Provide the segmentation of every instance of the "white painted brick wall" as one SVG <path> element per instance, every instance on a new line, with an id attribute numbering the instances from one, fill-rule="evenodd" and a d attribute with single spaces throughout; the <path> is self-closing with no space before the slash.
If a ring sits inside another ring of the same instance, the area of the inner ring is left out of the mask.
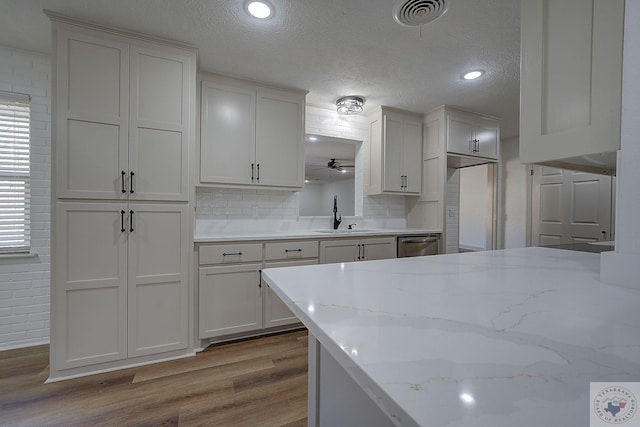
<path id="1" fill-rule="evenodd" d="M 32 251 L 38 255 L 30 258 L 0 258 L 0 350 L 49 343 L 50 256 L 50 198 L 51 106 L 50 57 L 46 55 L 0 46 L 0 90 L 23 93 L 31 95 L 31 238 Z"/>
<path id="2" fill-rule="evenodd" d="M 459 249 L 459 215 L 460 193 L 460 169 L 455 169 L 449 168 L 447 171 L 446 198 L 445 203 L 445 218 L 446 238 L 445 247 L 446 253 L 458 253 Z"/>
<path id="3" fill-rule="evenodd" d="M 355 197 L 355 215 L 367 218 L 404 218 L 406 212 L 404 196 L 381 195 L 377 196 L 365 196 L 364 191 L 364 178 L 368 166 L 369 142 L 368 119 L 365 115 L 351 116 L 341 116 L 335 111 L 312 106 L 306 106 L 306 133 L 363 141 L 362 145 L 356 156 Z M 299 194 L 289 191 L 236 189 L 210 188 L 199 187 L 196 191 L 196 218 L 225 220 L 234 219 L 275 219 L 296 220 L 299 212 Z"/>

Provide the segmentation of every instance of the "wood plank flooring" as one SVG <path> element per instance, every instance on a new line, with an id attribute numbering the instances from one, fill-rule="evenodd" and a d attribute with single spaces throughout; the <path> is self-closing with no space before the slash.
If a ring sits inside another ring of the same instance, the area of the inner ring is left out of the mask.
<path id="1" fill-rule="evenodd" d="M 48 376 L 48 345 L 0 352 L 0 426 L 279 426 L 306 426 L 307 408 L 307 331 L 296 331 L 212 346 L 194 357 L 52 383 L 44 384 Z"/>

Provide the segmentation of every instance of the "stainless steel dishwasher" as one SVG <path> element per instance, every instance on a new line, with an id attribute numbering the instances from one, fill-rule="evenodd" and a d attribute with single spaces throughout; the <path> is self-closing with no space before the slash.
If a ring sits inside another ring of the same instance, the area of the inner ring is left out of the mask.
<path id="1" fill-rule="evenodd" d="M 397 239 L 397 257 L 411 257 L 416 256 L 437 255 L 439 252 L 439 246 L 440 234 L 429 234 L 427 235 L 399 236 Z"/>

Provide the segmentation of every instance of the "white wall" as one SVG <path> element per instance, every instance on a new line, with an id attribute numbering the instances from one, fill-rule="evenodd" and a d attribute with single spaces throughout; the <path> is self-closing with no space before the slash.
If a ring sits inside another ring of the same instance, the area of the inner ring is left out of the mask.
<path id="1" fill-rule="evenodd" d="M 487 210 L 489 202 L 488 173 L 488 169 L 487 165 L 479 165 L 472 167 L 468 167 L 460 169 L 460 196 L 459 219 L 459 242 L 460 246 L 481 250 L 486 250 L 487 228 Z"/>
<path id="2" fill-rule="evenodd" d="M 459 211 L 460 189 L 460 169 L 447 168 L 447 181 L 445 191 L 445 233 L 446 237 L 445 248 L 445 253 L 458 253 L 459 249 Z"/>
<path id="3" fill-rule="evenodd" d="M 27 94 L 31 96 L 31 249 L 37 256 L 17 258 L 0 257 L 0 350 L 45 343 L 49 342 L 50 232 L 50 130 L 51 116 L 50 71 L 51 65 L 49 56 L 0 46 L 0 90 Z"/>
<path id="4" fill-rule="evenodd" d="M 315 183 L 305 183 L 304 191 L 300 193 L 300 206 L 299 210 L 300 216 L 306 216 L 327 215 L 327 212 L 331 212 L 325 205 L 324 207 L 322 202 L 323 198 L 323 184 Z"/>
<path id="5" fill-rule="evenodd" d="M 502 184 L 501 209 L 502 214 L 498 224 L 500 237 L 498 244 L 499 248 L 517 248 L 526 246 L 527 223 L 527 179 L 528 167 L 519 162 L 519 137 L 502 140 L 500 145 L 501 153 Z"/>

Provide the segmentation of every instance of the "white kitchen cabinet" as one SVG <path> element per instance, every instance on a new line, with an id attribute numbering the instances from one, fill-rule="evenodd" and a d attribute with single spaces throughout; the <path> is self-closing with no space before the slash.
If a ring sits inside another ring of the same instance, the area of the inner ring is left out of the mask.
<path id="1" fill-rule="evenodd" d="M 92 25 L 47 11 L 53 25 L 52 192 L 55 207 L 52 211 L 51 356 L 51 378 L 59 378 L 185 355 L 190 348 L 189 249 L 192 236 L 189 212 L 189 158 L 194 142 L 195 110 L 196 50 L 185 45 Z"/>
<path id="2" fill-rule="evenodd" d="M 199 338 L 209 338 L 261 329 L 263 325 L 262 312 L 262 286 L 260 282 L 260 271 L 263 263 L 249 263 L 244 264 L 204 267 L 199 267 Z"/>
<path id="3" fill-rule="evenodd" d="M 56 341 L 55 369 L 61 370 L 184 348 L 188 347 L 188 255 L 189 239 L 187 206 L 129 203 L 58 202 L 56 209 L 57 227 L 55 283 L 52 293 L 55 317 L 52 327 Z"/>
<path id="4" fill-rule="evenodd" d="M 375 260 L 395 258 L 397 250 L 396 237 L 381 237 L 379 238 L 343 239 L 324 240 L 320 242 L 320 263 L 324 264 L 329 263 L 349 262 L 371 260 Z"/>
<path id="5" fill-rule="evenodd" d="M 289 308 L 288 308 L 269 286 L 263 283 L 264 291 L 264 328 L 292 325 L 301 322 Z M 273 268 L 311 265 L 318 264 L 318 258 L 306 259 L 293 261 L 271 262 L 265 262 L 265 268 Z M 316 240 L 315 244 L 317 249 L 318 244 Z"/>
<path id="6" fill-rule="evenodd" d="M 199 294 L 198 298 L 199 314 L 198 332 L 201 339 L 246 332 L 261 329 L 263 325 L 262 314 L 263 305 L 262 300 L 263 291 L 260 279 L 260 271 L 263 265 L 263 243 L 226 243 L 222 244 L 203 245 L 199 247 Z"/>
<path id="7" fill-rule="evenodd" d="M 421 160 L 422 144 L 422 123 L 421 116 L 411 113 L 386 107 L 379 107 L 370 117 L 370 136 L 371 140 L 369 182 L 367 189 L 367 194 L 396 194 L 417 195 L 421 194 L 422 174 L 422 164 Z"/>
<path id="8" fill-rule="evenodd" d="M 494 159 L 498 159 L 499 125 L 497 120 L 473 114 L 463 112 L 451 109 L 446 109 L 447 131 L 447 152 L 451 154 L 458 154 L 474 156 L 480 156 Z"/>
<path id="9" fill-rule="evenodd" d="M 204 185 L 211 184 L 230 186 L 252 186 L 299 189 L 303 187 L 305 93 L 271 88 L 227 77 L 206 75 L 201 82 L 201 125 L 200 148 L 200 183 Z"/>
<path id="10" fill-rule="evenodd" d="M 538 163 L 561 168 L 582 170 L 587 172 L 610 173 L 615 170 L 616 152 L 620 146 L 620 125 L 624 0 L 551 0 L 543 2 L 522 2 L 521 17 L 521 58 L 520 159 L 521 163 Z"/>
<path id="11" fill-rule="evenodd" d="M 100 31 L 57 24 L 55 26 L 55 87 L 54 110 L 56 142 L 55 147 L 55 178 L 56 194 L 58 198 L 178 201 L 188 201 L 188 186 L 189 146 L 192 135 L 192 87 L 195 83 L 195 53 L 191 50 L 136 41 Z"/>

